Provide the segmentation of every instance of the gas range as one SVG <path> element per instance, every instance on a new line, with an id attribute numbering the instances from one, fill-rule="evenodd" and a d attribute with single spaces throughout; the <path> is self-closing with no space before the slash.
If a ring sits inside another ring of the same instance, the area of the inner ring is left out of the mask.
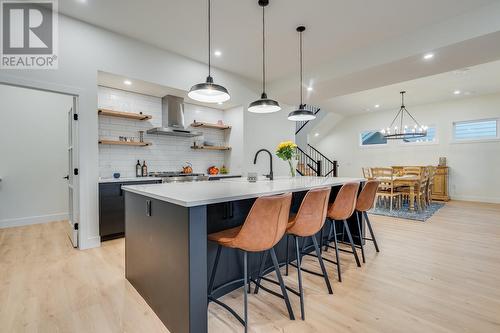
<path id="1" fill-rule="evenodd" d="M 149 172 L 147 176 L 153 177 L 157 177 L 162 178 L 163 183 L 186 182 L 191 182 L 209 180 L 209 177 L 201 173 L 193 173 L 187 174 L 179 172 L 172 172 L 169 171 L 165 172 Z"/>

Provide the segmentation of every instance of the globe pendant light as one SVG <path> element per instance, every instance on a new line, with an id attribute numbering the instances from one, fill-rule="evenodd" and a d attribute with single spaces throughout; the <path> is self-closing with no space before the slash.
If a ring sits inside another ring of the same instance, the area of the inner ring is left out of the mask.
<path id="1" fill-rule="evenodd" d="M 404 102 L 404 97 L 405 91 L 400 91 L 402 103 L 401 107 L 396 116 L 388 127 L 383 129 L 380 131 L 386 139 L 407 139 L 424 137 L 427 135 L 427 131 L 428 127 L 420 125 L 416 120 L 410 113 L 406 108 Z M 405 123 L 405 113 L 408 117 L 409 123 Z M 394 126 L 392 125 L 397 124 Z"/>
<path id="2" fill-rule="evenodd" d="M 296 29 L 299 34 L 299 47 L 300 53 L 299 57 L 300 67 L 300 104 L 298 109 L 289 113 L 288 119 L 292 121 L 307 121 L 315 119 L 316 117 L 312 111 L 305 109 L 305 104 L 303 104 L 303 68 L 302 53 L 303 55 L 302 46 L 302 33 L 307 29 L 303 26 L 300 26 Z"/>
<path id="3" fill-rule="evenodd" d="M 282 110 L 278 102 L 272 99 L 269 99 L 265 91 L 265 83 L 266 79 L 265 72 L 265 7 L 269 4 L 269 0 L 259 0 L 258 3 L 262 8 L 262 43 L 263 41 L 262 47 L 263 63 L 262 61 L 263 69 L 262 67 L 263 83 L 263 91 L 260 99 L 253 102 L 249 104 L 248 111 L 254 113 L 269 113 L 276 112 Z"/>
<path id="4" fill-rule="evenodd" d="M 230 99 L 230 96 L 226 88 L 220 85 L 213 83 L 213 79 L 211 76 L 211 0 L 208 0 L 208 75 L 206 79 L 206 82 L 197 84 L 192 86 L 187 96 L 192 99 L 200 102 L 211 103 L 221 103 L 226 101 Z"/>

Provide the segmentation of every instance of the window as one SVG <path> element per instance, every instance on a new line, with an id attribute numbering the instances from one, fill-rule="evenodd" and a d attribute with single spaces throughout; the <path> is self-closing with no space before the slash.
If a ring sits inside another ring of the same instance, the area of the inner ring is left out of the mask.
<path id="1" fill-rule="evenodd" d="M 404 139 L 403 141 L 404 143 L 419 142 L 427 142 L 427 143 L 436 141 L 436 127 L 432 126 L 429 126 L 427 129 L 427 135 L 423 137 L 416 138 L 412 138 Z"/>
<path id="2" fill-rule="evenodd" d="M 476 120 L 472 121 L 454 122 L 453 127 L 454 139 L 458 141 L 474 140 L 493 139 L 498 138 L 498 119 L 488 119 L 486 120 Z"/>
<path id="3" fill-rule="evenodd" d="M 385 144 L 387 143 L 387 139 L 383 136 L 383 134 L 378 131 L 363 131 L 360 136 L 360 138 L 361 146 L 376 145 Z"/>

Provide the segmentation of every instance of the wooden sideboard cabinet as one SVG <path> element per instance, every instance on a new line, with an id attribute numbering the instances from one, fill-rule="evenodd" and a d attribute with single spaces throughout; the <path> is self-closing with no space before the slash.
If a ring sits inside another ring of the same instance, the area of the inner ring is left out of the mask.
<path id="1" fill-rule="evenodd" d="M 432 190 L 432 200 L 443 201 L 448 201 L 450 200 L 448 188 L 448 180 L 449 168 L 446 166 L 437 166 Z"/>

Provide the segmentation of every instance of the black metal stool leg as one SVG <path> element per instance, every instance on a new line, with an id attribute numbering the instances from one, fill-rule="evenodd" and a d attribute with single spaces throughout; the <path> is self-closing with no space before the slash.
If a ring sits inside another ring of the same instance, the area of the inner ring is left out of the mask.
<path id="1" fill-rule="evenodd" d="M 337 265 L 338 277 L 339 282 L 342 282 L 341 271 L 340 259 L 339 254 L 336 229 L 335 221 L 333 219 L 332 221 L 334 238 L 334 242 L 336 258 Z"/>
<path id="2" fill-rule="evenodd" d="M 374 244 L 376 251 L 376 252 L 380 252 L 379 249 L 378 244 L 375 237 L 371 224 L 368 217 L 367 212 L 363 212 L 365 217 L 366 223 L 369 229 L 370 234 Z"/>
<path id="3" fill-rule="evenodd" d="M 335 227 L 335 221 L 333 220 L 327 219 L 328 222 L 329 220 L 331 224 L 330 225 L 329 231 L 325 246 L 324 251 L 326 252 L 330 243 L 330 241 L 334 233 L 336 236 Z"/>
<path id="4" fill-rule="evenodd" d="M 297 261 L 298 283 L 300 296 L 301 316 L 301 320 L 305 320 L 304 299 L 301 270 L 301 258 L 300 254 L 298 236 L 295 236 L 295 245 L 297 260 Z"/>
<path id="5" fill-rule="evenodd" d="M 361 262 L 360 264 L 359 258 L 357 254 L 356 248 L 355 248 L 351 233 L 348 225 L 346 220 L 344 220 L 344 227 L 347 233 L 355 259 L 358 267 L 361 267 Z"/>
<path id="6" fill-rule="evenodd" d="M 317 257 L 325 280 L 329 294 L 333 294 L 333 292 L 327 273 L 321 254 L 320 248 L 317 241 L 316 237 L 314 236 L 315 235 L 311 236 Z"/>
<path id="7" fill-rule="evenodd" d="M 289 272 L 289 236 L 287 233 L 286 238 L 286 259 L 285 276 L 288 276 Z"/>
<path id="8" fill-rule="evenodd" d="M 260 266 L 258 275 L 256 281 L 256 286 L 254 290 L 254 294 L 257 294 L 259 290 L 262 276 L 265 268 L 265 265 L 267 261 L 268 251 L 264 251 Z"/>
<path id="9" fill-rule="evenodd" d="M 247 251 L 243 251 L 244 257 L 244 285 L 243 290 L 244 288 L 244 329 L 245 333 L 247 333 L 248 325 L 248 291 L 247 287 L 248 281 L 248 265 L 247 267 L 248 260 L 248 256 Z"/>
<path id="10" fill-rule="evenodd" d="M 209 281 L 208 290 L 208 295 L 212 294 L 214 282 L 219 261 L 222 248 L 222 246 L 220 245 L 218 245 L 214 265 L 212 269 L 211 276 Z"/>
<path id="11" fill-rule="evenodd" d="M 280 269 L 276 255 L 274 248 L 271 248 L 270 251 L 271 256 L 275 270 L 281 289 L 289 315 L 289 316 L 291 320 L 295 320 L 295 318 L 288 296 L 284 282 L 281 275 Z"/>
<path id="12" fill-rule="evenodd" d="M 358 231 L 359 235 L 360 245 L 361 250 L 362 258 L 363 263 L 365 263 L 365 256 L 363 243 L 364 241 L 363 239 L 361 225 L 360 226 L 359 212 L 357 211 L 355 211 L 357 222 Z"/>

